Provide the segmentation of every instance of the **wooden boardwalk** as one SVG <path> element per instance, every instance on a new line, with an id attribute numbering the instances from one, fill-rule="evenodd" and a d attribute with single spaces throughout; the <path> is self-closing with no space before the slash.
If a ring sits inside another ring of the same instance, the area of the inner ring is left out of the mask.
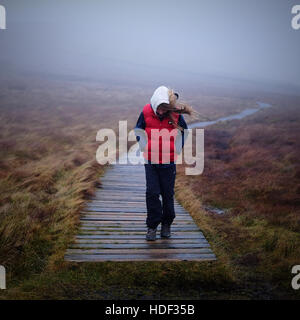
<path id="1" fill-rule="evenodd" d="M 107 169 L 106 173 L 101 179 L 102 186 L 98 188 L 93 199 L 87 203 L 81 214 L 81 224 L 79 233 L 65 255 L 65 261 L 84 262 L 121 261 L 161 261 L 196 260 L 200 261 L 217 259 L 210 248 L 203 234 L 187 211 L 175 201 L 175 207 L 176 217 L 171 227 L 171 239 L 160 239 L 160 225 L 158 228 L 156 241 L 145 241 L 146 227 L 145 180 L 144 165 L 126 165 L 116 164 Z"/>

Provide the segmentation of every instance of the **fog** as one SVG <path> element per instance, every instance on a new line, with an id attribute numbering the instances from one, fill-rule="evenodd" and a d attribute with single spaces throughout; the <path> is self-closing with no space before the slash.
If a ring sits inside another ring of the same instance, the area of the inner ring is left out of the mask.
<path id="1" fill-rule="evenodd" d="M 66 75 L 77 75 L 96 78 L 102 78 L 157 82 L 210 77 L 219 77 L 295 85 L 300 85 L 300 31 L 293 30 L 291 26 L 291 8 L 298 2 L 285 0 L 229 0 L 177 1 L 86 0 L 0 0 L 0 4 L 6 6 L 7 16 L 7 30 L 0 30 L 0 69 L 10 68 Z"/>

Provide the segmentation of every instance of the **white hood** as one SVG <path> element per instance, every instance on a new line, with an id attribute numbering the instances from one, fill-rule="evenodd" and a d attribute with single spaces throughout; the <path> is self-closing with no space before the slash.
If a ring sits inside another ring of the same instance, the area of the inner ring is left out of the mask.
<path id="1" fill-rule="evenodd" d="M 152 108 L 155 114 L 156 114 L 157 108 L 161 103 L 165 103 L 169 104 L 169 90 L 168 88 L 164 86 L 160 86 L 155 90 L 153 95 L 150 100 Z"/>

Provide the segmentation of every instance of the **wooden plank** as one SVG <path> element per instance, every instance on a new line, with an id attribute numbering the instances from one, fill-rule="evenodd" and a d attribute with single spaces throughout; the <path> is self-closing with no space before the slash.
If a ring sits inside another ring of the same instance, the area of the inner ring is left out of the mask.
<path id="1" fill-rule="evenodd" d="M 120 210 L 122 211 L 127 210 L 127 212 L 147 212 L 147 208 L 146 205 L 142 204 L 143 205 L 137 205 L 131 206 L 124 204 L 124 205 L 117 203 L 113 205 L 111 204 L 108 205 L 93 203 L 86 205 L 84 210 L 89 209 L 101 209 L 109 211 L 112 210 Z M 176 213 L 183 213 L 189 215 L 186 211 L 177 206 L 174 207 Z"/>
<path id="2" fill-rule="evenodd" d="M 67 254 L 93 254 L 98 255 L 107 254 L 120 254 L 124 255 L 141 254 L 167 254 L 172 253 L 172 254 L 176 253 L 177 254 L 181 253 L 190 254 L 211 254 L 213 253 L 211 249 L 209 248 L 155 248 L 139 249 L 141 248 L 123 249 L 110 249 L 106 248 L 108 249 L 69 249 L 67 250 Z"/>
<path id="3" fill-rule="evenodd" d="M 103 210 L 102 208 L 96 209 L 90 209 L 90 207 L 88 211 L 86 207 L 81 213 L 82 215 L 99 216 L 122 216 L 143 217 L 147 218 L 147 214 L 146 210 L 145 212 L 138 210 L 136 211 L 128 210 L 127 211 L 125 207 L 124 210 L 114 210 L 114 208 L 110 208 L 107 210 Z M 193 221 L 192 217 L 189 215 L 185 213 L 179 212 L 175 212 L 175 219 L 178 218 L 179 220 L 186 219 Z"/>
<path id="4" fill-rule="evenodd" d="M 111 189 L 111 187 L 115 188 L 119 188 L 120 190 L 128 188 L 132 189 L 141 190 L 146 189 L 146 184 L 134 184 L 136 185 L 125 183 L 101 183 L 101 186 L 98 187 L 98 189 L 102 189 L 103 190 L 104 188 Z"/>
<path id="5" fill-rule="evenodd" d="M 135 243 L 137 244 L 131 243 L 120 243 L 116 244 L 110 243 L 75 243 L 71 245 L 72 250 L 73 249 L 99 249 L 103 250 L 110 249 L 128 249 L 132 250 L 141 249 L 146 249 L 148 250 L 152 248 L 163 249 L 183 249 L 185 250 L 193 248 L 210 248 L 209 244 L 207 243 L 200 244 L 196 243 L 182 243 L 174 244 L 176 243 L 169 244 L 165 244 L 163 243 L 154 245 L 145 243 Z"/>
<path id="6" fill-rule="evenodd" d="M 101 177 L 100 176 L 100 180 L 104 178 L 106 178 L 106 176 L 119 175 L 123 177 L 123 181 L 125 179 L 129 182 L 133 180 L 130 180 L 131 174 L 137 176 L 139 175 L 140 178 L 145 178 L 145 169 L 144 171 L 126 170 L 120 170 L 118 171 L 111 171 Z"/>
<path id="7" fill-rule="evenodd" d="M 146 191 L 146 186 L 145 184 L 137 185 L 119 184 L 120 183 L 113 184 L 115 183 L 105 183 L 107 184 L 103 184 L 96 189 L 105 190 L 118 190 L 122 191 L 131 190 L 135 190 L 141 192 Z"/>
<path id="8" fill-rule="evenodd" d="M 146 210 L 147 208 L 145 199 L 142 203 L 141 201 L 140 204 L 132 205 L 131 206 L 126 204 L 126 202 L 123 202 L 125 203 L 115 201 L 114 205 L 113 203 L 111 203 L 105 204 L 105 203 L 93 201 L 94 202 L 87 202 L 84 208 L 101 208 L 109 210 L 110 208 L 115 209 L 124 209 L 122 208 L 129 210 Z M 189 215 L 189 213 L 183 208 L 179 205 L 175 205 L 174 203 L 174 207 L 175 211 L 181 212 L 185 213 Z"/>
<path id="9" fill-rule="evenodd" d="M 144 169 L 141 173 L 141 171 L 129 170 L 110 170 L 109 172 L 105 173 L 102 177 L 112 176 L 123 177 L 123 179 L 125 178 L 129 178 L 132 176 L 126 176 L 126 173 L 129 172 L 131 174 L 136 176 L 145 178 L 145 174 Z M 123 176 L 125 175 L 125 177 Z"/>
<path id="10" fill-rule="evenodd" d="M 98 187 L 94 194 L 97 194 L 97 190 L 118 195 L 122 194 L 123 195 L 137 195 L 141 196 L 146 194 L 146 188 L 127 187 L 115 186 L 104 186 L 100 188 L 99 189 Z"/>
<path id="11" fill-rule="evenodd" d="M 126 194 L 117 194 L 109 196 L 105 193 L 102 194 L 95 194 L 89 199 L 92 201 L 110 201 L 115 202 L 126 203 L 126 199 L 128 201 L 134 201 L 140 203 L 146 203 L 146 194 L 144 193 L 140 195 L 134 195 L 130 193 L 128 195 Z"/>
<path id="12" fill-rule="evenodd" d="M 79 234 L 81 235 L 85 234 L 96 235 L 115 235 L 117 236 L 122 234 L 129 235 L 145 235 L 146 233 L 146 231 L 145 230 L 141 231 L 130 231 L 116 230 L 110 231 L 112 230 L 83 230 L 81 229 Z M 196 232 L 199 230 L 193 231 L 187 230 L 189 231 L 172 231 L 171 233 L 172 237 L 175 235 L 181 235 L 185 234 L 187 237 L 192 233 Z"/>
<path id="13" fill-rule="evenodd" d="M 137 181 L 142 184 L 146 185 L 146 179 L 144 178 L 142 178 L 138 175 L 136 175 L 129 173 L 130 177 L 133 180 L 131 181 L 126 181 L 126 177 L 122 176 L 123 175 L 115 176 L 116 175 L 112 176 L 113 175 L 100 179 L 101 183 L 105 183 L 104 182 L 109 184 L 111 182 L 117 183 L 121 181 L 125 181 L 128 182 L 128 184 L 131 184 L 134 180 L 134 183 L 137 183 Z"/>
<path id="14" fill-rule="evenodd" d="M 105 183 L 109 184 L 112 183 L 118 183 L 123 182 L 121 183 L 126 183 L 129 185 L 141 184 L 146 185 L 146 179 L 144 178 L 139 177 L 141 176 L 131 174 L 132 173 L 128 173 L 128 175 L 130 175 L 130 181 L 126 180 L 126 177 L 119 175 L 121 176 L 110 176 L 100 179 L 100 180 L 102 184 Z"/>
<path id="15" fill-rule="evenodd" d="M 96 255 L 78 254 L 66 255 L 65 257 L 68 261 L 81 262 L 85 262 L 89 261 L 89 262 L 112 261 L 205 261 L 216 260 L 215 255 L 213 254 L 183 254 L 185 253 L 177 254 L 162 254 L 161 255 L 155 254 L 147 254 L 125 255 Z"/>
<path id="16" fill-rule="evenodd" d="M 98 204 L 109 205 L 117 205 L 121 204 L 117 201 L 113 200 L 108 200 L 96 199 L 90 202 L 86 202 L 89 203 L 94 203 L 98 205 Z M 139 201 L 132 201 L 127 198 L 127 201 L 125 201 L 125 197 L 122 203 L 121 203 L 122 205 L 133 206 L 140 206 L 141 204 L 141 202 Z"/>
<path id="17" fill-rule="evenodd" d="M 113 203 L 123 206 L 127 205 L 127 201 L 133 201 L 135 202 L 137 207 L 146 207 L 146 197 L 144 196 L 140 198 L 131 198 L 127 197 L 121 198 L 117 197 L 113 198 L 109 197 L 98 196 L 97 198 L 91 198 L 91 202 L 87 202 L 87 204 L 90 203 L 95 203 L 96 205 L 99 203 L 103 204 L 104 205 L 107 201 L 107 206 L 108 206 Z M 181 205 L 177 204 L 174 203 L 174 207 L 185 211 L 186 212 L 187 212 Z"/>
<path id="18" fill-rule="evenodd" d="M 146 200 L 146 196 L 145 194 L 141 195 L 137 195 L 135 196 L 131 194 L 129 197 L 124 195 L 123 193 L 121 194 L 108 195 L 107 193 L 101 193 L 103 194 L 98 193 L 96 197 L 96 195 L 91 197 L 90 199 L 93 201 L 98 199 L 101 201 L 116 201 L 125 202 L 129 200 L 131 201 L 140 202 L 138 203 L 145 202 Z"/>
<path id="19" fill-rule="evenodd" d="M 108 224 L 110 225 L 104 224 L 106 225 L 97 224 L 86 222 L 82 222 L 80 226 L 81 228 L 100 229 L 122 229 L 135 230 L 139 229 L 146 230 L 147 228 L 146 222 L 143 223 L 139 225 L 134 225 L 130 224 L 126 225 L 120 224 L 122 225 Z M 200 230 L 200 229 L 197 225 L 193 224 L 176 225 L 172 224 L 171 226 L 171 230 L 190 230 L 194 229 L 196 230 Z M 157 230 L 161 230 L 161 225 L 162 224 L 158 225 Z"/>
<path id="20" fill-rule="evenodd" d="M 96 188 L 95 190 L 95 194 L 100 195 L 112 196 L 112 197 L 116 196 L 125 197 L 128 195 L 126 194 L 131 194 L 132 197 L 139 197 L 141 198 L 146 196 L 146 188 L 138 190 L 136 190 L 136 192 L 132 194 L 130 193 L 136 188 L 129 188 L 131 189 L 125 188 L 119 188 L 119 190 L 118 190 L 115 188 L 113 188 L 113 192 L 111 187 L 108 191 L 104 188 L 106 188 L 106 186 L 102 186 L 102 188 Z"/>
<path id="21" fill-rule="evenodd" d="M 146 230 L 147 228 L 146 222 L 145 221 L 142 225 L 136 226 L 138 225 L 130 225 L 130 224 L 126 226 L 122 225 L 113 225 L 115 224 L 107 225 L 100 225 L 90 224 L 87 222 L 82 222 L 80 226 L 81 228 L 98 229 L 118 229 L 118 230 L 122 229 L 131 230 L 135 230 L 139 229 Z M 200 229 L 197 225 L 193 224 L 189 225 L 175 225 L 171 224 L 171 230 L 190 230 L 194 229 L 196 230 L 200 230 Z M 157 230 L 161 230 L 161 225 L 157 226 Z"/>
<path id="22" fill-rule="evenodd" d="M 142 196 L 146 194 L 146 189 L 144 188 L 139 189 L 135 188 L 123 187 L 125 188 L 117 187 L 112 187 L 104 186 L 101 188 L 97 188 L 97 189 L 95 192 L 96 196 L 97 194 L 97 190 L 103 191 L 102 192 L 112 193 L 116 195 L 122 195 L 120 194 L 127 196 L 133 196 L 137 195 Z"/>
<path id="23" fill-rule="evenodd" d="M 83 211 L 85 212 L 81 212 L 83 217 L 104 217 L 109 218 L 118 217 L 122 218 L 126 217 L 131 218 L 137 218 L 138 220 L 145 219 L 146 219 L 147 215 L 146 213 L 132 212 L 125 212 L 127 211 L 121 212 L 117 212 L 93 211 Z M 188 215 L 184 214 L 177 214 L 175 218 L 175 219 L 180 220 L 185 220 L 192 221 L 192 220 Z"/>
<path id="24" fill-rule="evenodd" d="M 81 226 L 80 230 L 84 231 L 88 230 L 95 231 L 100 231 L 100 230 L 104 231 L 108 231 L 112 232 L 119 231 L 126 232 L 134 231 L 141 232 L 139 231 L 146 232 L 147 228 L 148 227 L 138 228 L 125 228 L 107 227 L 101 227 L 85 226 Z M 171 230 L 175 232 L 178 231 L 184 232 L 193 231 L 200 231 L 200 229 L 196 227 L 184 228 L 179 228 L 181 227 L 174 228 L 174 226 Z M 159 229 L 158 227 L 157 232 L 160 232 L 160 228 Z"/>
<path id="25" fill-rule="evenodd" d="M 124 215 L 124 216 L 118 215 L 120 216 L 109 216 L 91 215 L 81 216 L 81 221 L 96 221 L 100 222 L 109 221 L 117 221 L 129 223 L 135 222 L 139 222 L 141 223 L 146 221 L 146 217 L 129 217 Z M 191 222 L 192 224 L 192 220 L 188 219 L 181 219 L 178 217 L 174 218 L 176 219 L 178 223 L 185 222 Z"/>
<path id="26" fill-rule="evenodd" d="M 115 244 L 111 243 L 75 243 L 70 246 L 71 249 L 86 249 L 88 250 L 93 249 L 97 250 L 102 249 L 100 250 L 113 249 L 118 249 L 123 250 L 128 249 L 133 250 L 140 249 L 144 249 L 148 250 L 152 248 L 163 249 L 182 249 L 186 250 L 192 248 L 210 248 L 210 245 L 207 243 L 200 244 L 194 243 L 189 243 L 167 244 L 163 244 L 163 243 L 155 245 L 144 243 L 137 243 L 135 244 L 131 243 L 125 244 L 127 243 L 120 243 Z"/>
<path id="27" fill-rule="evenodd" d="M 125 181 L 126 182 L 116 181 L 101 181 L 102 186 L 103 185 L 110 186 L 118 187 L 116 186 L 125 187 L 130 187 L 134 188 L 135 187 L 140 188 L 144 188 L 146 187 L 146 183 L 145 182 L 137 183 L 129 183 Z"/>
<path id="28" fill-rule="evenodd" d="M 182 245 L 195 244 L 200 245 L 204 244 L 208 244 L 207 240 L 205 238 L 183 239 L 178 239 L 168 238 L 168 239 L 157 237 L 156 241 L 150 242 L 145 239 L 146 238 L 134 239 L 81 239 L 75 239 L 75 244 L 85 244 L 83 243 L 90 244 L 145 244 L 149 246 L 154 246 L 164 244 L 162 245 L 169 246 L 175 244 L 184 244 Z"/>
<path id="29" fill-rule="evenodd" d="M 85 208 L 85 210 L 80 212 L 83 215 L 93 216 L 112 217 L 119 217 L 117 216 L 124 217 L 135 217 L 140 218 L 138 217 L 146 218 L 147 216 L 147 211 L 143 212 L 139 210 L 137 211 L 132 211 L 126 210 L 126 208 L 123 210 L 115 210 L 111 208 L 110 207 L 110 211 L 108 211 L 101 209 L 87 210 L 87 208 Z M 186 219 L 190 221 L 194 221 L 193 220 L 190 215 L 186 214 L 187 213 L 176 212 L 175 215 L 175 219 L 181 220 Z"/>
<path id="30" fill-rule="evenodd" d="M 143 216 L 147 216 L 147 210 L 145 209 L 141 209 L 123 208 L 117 208 L 111 207 L 107 208 L 103 207 L 97 207 L 99 206 L 94 207 L 88 206 L 89 207 L 85 207 L 83 211 L 81 211 L 81 213 L 86 214 L 96 214 L 100 213 L 107 214 L 119 214 L 117 213 L 124 214 L 128 214 L 134 216 L 139 216 L 139 215 Z M 190 215 L 183 211 L 177 210 L 175 210 L 175 215 L 182 217 L 182 216 L 186 217 L 190 217 Z"/>
<path id="31" fill-rule="evenodd" d="M 136 187 L 126 186 L 128 187 L 120 186 L 116 186 L 102 185 L 101 187 L 97 187 L 95 190 L 96 194 L 98 192 L 106 192 L 109 194 L 124 194 L 133 192 L 138 193 L 139 197 L 140 196 L 144 195 L 146 191 L 146 187 Z"/>
<path id="32" fill-rule="evenodd" d="M 146 203 L 146 199 L 145 196 L 139 198 L 135 197 L 125 197 L 121 198 L 117 196 L 115 197 L 109 197 L 101 195 L 97 195 L 99 196 L 95 197 L 96 196 L 89 198 L 93 201 L 97 201 L 98 198 L 101 201 L 114 201 L 121 204 L 126 204 L 127 200 L 131 200 L 137 202 L 141 204 L 145 204 Z"/>
<path id="33" fill-rule="evenodd" d="M 83 220 L 81 217 L 80 219 L 81 223 L 86 223 L 94 225 L 119 226 L 127 226 L 125 225 L 134 226 L 132 225 L 141 227 L 146 226 L 146 224 L 145 220 L 143 221 L 134 221 L 136 220 L 128 221 L 117 221 L 119 220 L 111 221 L 103 220 L 99 221 L 95 220 Z M 175 217 L 174 223 L 173 221 L 172 226 L 181 226 L 190 225 L 194 225 L 196 224 L 192 221 L 181 221 L 177 222 Z"/>
<path id="34" fill-rule="evenodd" d="M 105 220 L 116 221 L 145 221 L 146 217 L 146 215 L 144 216 L 140 215 L 142 216 L 132 215 L 132 216 L 124 214 L 109 215 L 93 214 L 83 214 L 81 218 L 81 220 L 101 221 Z M 188 222 L 192 222 L 194 221 L 190 218 L 188 217 L 184 217 L 178 216 L 174 218 L 179 222 L 184 221 Z"/>
<path id="35" fill-rule="evenodd" d="M 127 208 L 132 209 L 130 208 L 138 209 L 143 208 L 141 209 L 146 209 L 146 201 L 142 202 L 127 202 L 123 201 L 123 203 L 118 201 L 112 201 L 112 202 L 101 200 L 94 200 L 90 202 L 87 202 L 86 204 L 87 206 L 109 208 L 111 207 L 116 208 Z M 174 204 L 174 208 L 180 211 L 183 211 L 187 213 L 183 208 L 179 205 Z"/>
<path id="36" fill-rule="evenodd" d="M 103 189 L 103 187 L 109 187 L 114 186 L 112 187 L 128 188 L 126 187 L 130 188 L 135 189 L 133 188 L 140 189 L 145 189 L 146 187 L 146 183 L 133 184 L 129 184 L 125 182 L 118 182 L 114 183 L 110 182 L 106 182 L 102 183 L 101 181 L 101 186 L 99 188 Z"/>
<path id="37" fill-rule="evenodd" d="M 123 239 L 145 239 L 145 235 L 130 235 L 127 234 L 123 235 L 78 235 L 77 234 L 76 239 L 116 239 L 114 240 Z M 189 235 L 183 234 L 182 235 L 176 234 L 172 234 L 172 238 L 175 239 L 192 239 L 190 238 L 202 239 L 204 238 L 203 234 L 200 232 L 194 234 L 193 233 L 187 234 Z"/>
<path id="38" fill-rule="evenodd" d="M 140 177 L 145 177 L 145 170 L 114 170 L 107 172 L 107 174 L 105 174 L 99 179 L 106 177 L 106 176 L 117 175 L 122 175 L 124 180 L 124 178 L 130 181 L 130 176 L 127 175 L 127 173 L 136 175 L 140 175 Z"/>
<path id="39" fill-rule="evenodd" d="M 126 189 L 116 188 L 109 188 L 103 187 L 102 189 L 98 188 L 94 191 L 95 196 L 108 195 L 114 197 L 137 197 L 144 198 L 145 200 L 146 194 L 146 189 L 140 190 L 135 190 L 127 188 Z"/>
<path id="40" fill-rule="evenodd" d="M 119 184 L 119 183 L 131 185 L 145 185 L 146 183 L 146 179 L 142 179 L 139 176 L 130 174 L 131 181 L 127 181 L 123 179 L 125 178 L 121 176 L 119 177 L 106 177 L 101 179 L 100 181 L 103 183 L 109 183 L 107 184 L 114 183 Z"/>
<path id="41" fill-rule="evenodd" d="M 82 212 L 86 211 L 115 212 L 126 212 L 141 213 L 145 213 L 147 212 L 147 208 L 145 206 L 133 207 L 119 205 L 117 206 L 108 206 L 100 205 L 94 204 L 96 205 L 87 205 L 83 208 Z M 175 212 L 175 213 L 189 215 L 186 211 L 176 207 L 174 208 Z"/>

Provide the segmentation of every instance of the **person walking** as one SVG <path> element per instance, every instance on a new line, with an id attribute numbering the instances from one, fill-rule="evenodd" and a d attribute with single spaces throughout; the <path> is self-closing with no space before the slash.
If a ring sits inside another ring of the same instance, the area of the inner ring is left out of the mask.
<path id="1" fill-rule="evenodd" d="M 161 238 L 169 238 L 171 235 L 171 225 L 176 216 L 174 208 L 174 190 L 176 175 L 176 160 L 182 149 L 188 134 L 186 130 L 188 127 L 182 114 L 191 114 L 193 110 L 188 104 L 178 102 L 179 95 L 169 88 L 165 86 L 160 86 L 154 92 L 151 98 L 150 104 L 146 104 L 140 114 L 135 127 L 135 133 L 140 149 L 143 153 L 146 179 L 146 199 L 147 215 L 146 222 L 147 228 L 146 240 L 151 241 L 156 240 L 157 227 L 161 222 Z M 162 202 L 160 199 L 161 194 Z"/>

